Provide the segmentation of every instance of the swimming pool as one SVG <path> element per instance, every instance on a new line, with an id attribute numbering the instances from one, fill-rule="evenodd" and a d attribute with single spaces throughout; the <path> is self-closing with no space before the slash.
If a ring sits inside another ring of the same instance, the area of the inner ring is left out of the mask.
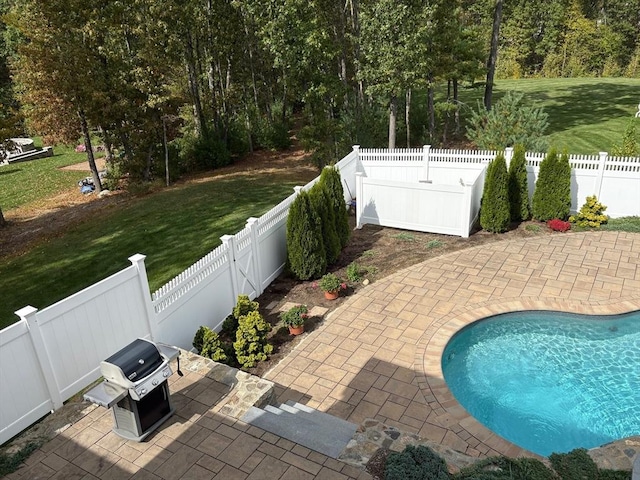
<path id="1" fill-rule="evenodd" d="M 616 316 L 590 316 L 553 312 L 529 311 L 503 314 L 476 322 L 457 333 L 448 343 L 442 356 L 442 369 L 449 388 L 461 405 L 480 422 L 504 438 L 530 451 L 546 456 L 553 452 L 566 452 L 579 447 L 590 448 L 633 435 L 640 435 L 640 312 Z"/>

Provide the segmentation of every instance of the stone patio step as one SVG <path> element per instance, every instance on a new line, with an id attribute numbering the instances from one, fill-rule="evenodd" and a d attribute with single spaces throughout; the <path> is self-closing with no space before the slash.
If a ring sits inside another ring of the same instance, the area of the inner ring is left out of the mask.
<path id="1" fill-rule="evenodd" d="M 328 414 L 315 410 L 303 405 L 289 402 L 278 407 L 267 405 L 262 409 L 253 407 L 242 417 L 242 421 L 282 437 L 335 459 L 339 456 L 353 436 L 358 425 L 356 425 Z"/>

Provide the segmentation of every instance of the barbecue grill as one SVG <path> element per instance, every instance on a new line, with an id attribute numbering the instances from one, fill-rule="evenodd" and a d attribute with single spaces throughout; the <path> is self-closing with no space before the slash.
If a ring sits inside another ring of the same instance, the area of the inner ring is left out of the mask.
<path id="1" fill-rule="evenodd" d="M 113 431 L 120 436 L 129 440 L 142 441 L 173 414 L 174 410 L 171 403 L 168 385 L 168 379 L 173 373 L 169 364 L 174 359 L 178 359 L 177 373 L 182 376 L 179 366 L 179 349 L 139 338 L 101 362 L 100 371 L 105 380 L 83 395 L 86 400 L 112 410 L 114 421 Z"/>

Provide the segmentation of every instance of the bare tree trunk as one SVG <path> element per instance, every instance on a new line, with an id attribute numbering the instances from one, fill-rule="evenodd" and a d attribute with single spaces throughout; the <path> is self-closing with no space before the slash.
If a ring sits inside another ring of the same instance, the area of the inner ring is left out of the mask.
<path id="1" fill-rule="evenodd" d="M 411 89 L 408 89 L 405 94 L 405 112 L 406 134 L 406 147 L 410 149 L 410 111 L 412 91 Z"/>
<path id="2" fill-rule="evenodd" d="M 430 139 L 430 142 L 433 142 L 435 138 L 435 111 L 434 102 L 433 75 L 429 73 L 428 82 L 429 80 L 429 85 L 427 93 L 428 122 L 428 126 Z"/>
<path id="3" fill-rule="evenodd" d="M 193 43 L 190 32 L 186 34 L 185 59 L 187 70 L 189 87 L 192 98 L 196 130 L 196 134 L 199 136 L 206 134 L 206 123 L 204 118 L 197 75 L 197 67 L 195 63 L 194 50 Z"/>
<path id="4" fill-rule="evenodd" d="M 460 126 L 460 111 L 458 97 L 458 80 L 453 78 L 453 99 L 455 103 L 454 117 L 455 121 L 455 135 L 459 134 Z"/>
<path id="5" fill-rule="evenodd" d="M 493 20 L 493 24 L 491 44 L 490 54 L 487 63 L 487 73 L 484 97 L 484 105 L 487 111 L 491 110 L 493 85 L 498 52 L 499 34 L 502 14 L 503 0 L 496 0 Z"/>
<path id="6" fill-rule="evenodd" d="M 390 101 L 389 126 L 388 137 L 388 149 L 394 149 L 396 144 L 396 134 L 397 112 L 397 96 L 393 95 Z"/>
<path id="7" fill-rule="evenodd" d="M 99 193 L 102 191 L 102 187 L 97 167 L 95 162 L 95 158 L 93 154 L 93 150 L 91 142 L 90 133 L 84 111 L 81 108 L 78 112 L 79 120 L 80 118 L 81 129 L 84 139 L 84 143 L 91 172 L 96 192 Z"/>

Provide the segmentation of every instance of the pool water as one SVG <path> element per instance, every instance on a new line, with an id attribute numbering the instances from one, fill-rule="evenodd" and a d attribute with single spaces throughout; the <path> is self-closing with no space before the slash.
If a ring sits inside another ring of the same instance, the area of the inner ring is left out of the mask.
<path id="1" fill-rule="evenodd" d="M 585 316 L 552 312 L 528 311 L 500 315 L 477 322 L 460 331 L 450 340 L 443 354 L 442 365 L 445 380 L 459 403 L 480 422 L 504 438 L 530 451 L 545 456 L 553 452 L 566 452 L 579 447 L 590 448 L 633 435 L 640 435 L 640 312 L 608 317 Z"/>

